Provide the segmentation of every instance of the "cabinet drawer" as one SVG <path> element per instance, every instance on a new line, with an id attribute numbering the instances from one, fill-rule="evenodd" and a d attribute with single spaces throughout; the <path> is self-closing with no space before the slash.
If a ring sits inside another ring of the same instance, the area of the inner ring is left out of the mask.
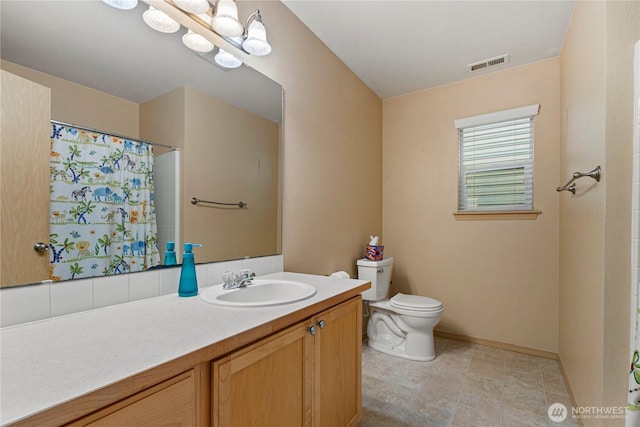
<path id="1" fill-rule="evenodd" d="M 195 426 L 197 413 L 196 378 L 194 370 L 186 372 L 110 406 L 70 424 L 67 426 L 147 426 L 151 427 L 168 426 Z"/>

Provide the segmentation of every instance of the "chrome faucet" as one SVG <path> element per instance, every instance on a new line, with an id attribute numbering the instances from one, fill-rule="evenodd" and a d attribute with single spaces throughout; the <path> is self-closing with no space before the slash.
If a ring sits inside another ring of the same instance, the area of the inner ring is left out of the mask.
<path id="1" fill-rule="evenodd" d="M 234 274 L 230 272 L 224 272 L 223 277 L 224 282 L 223 289 L 233 289 L 238 288 L 245 287 L 251 284 L 255 276 L 255 273 L 248 269 L 244 269 L 234 275 Z"/>

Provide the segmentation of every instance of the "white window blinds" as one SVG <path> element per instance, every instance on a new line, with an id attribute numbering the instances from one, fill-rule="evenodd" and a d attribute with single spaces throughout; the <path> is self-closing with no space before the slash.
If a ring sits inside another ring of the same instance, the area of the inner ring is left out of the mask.
<path id="1" fill-rule="evenodd" d="M 538 113 L 538 105 L 525 107 L 457 120 L 455 123 L 459 133 L 459 178 L 458 211 L 494 211 L 533 210 L 533 117 Z"/>

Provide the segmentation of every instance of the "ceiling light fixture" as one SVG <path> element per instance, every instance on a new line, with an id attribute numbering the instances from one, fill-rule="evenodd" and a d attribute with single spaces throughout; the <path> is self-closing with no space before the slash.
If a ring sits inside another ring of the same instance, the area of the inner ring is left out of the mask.
<path id="1" fill-rule="evenodd" d="M 206 13 L 209 9 L 209 4 L 207 0 L 173 0 L 173 3 L 181 9 L 185 11 L 193 14 L 197 14 Z"/>
<path id="2" fill-rule="evenodd" d="M 216 0 L 212 18 L 209 3 L 213 4 L 213 0 L 165 0 L 152 2 L 159 8 L 151 6 L 143 13 L 143 19 L 147 25 L 160 32 L 167 33 L 176 33 L 183 24 L 189 30 L 183 35 L 182 40 L 185 45 L 196 52 L 201 53 L 211 52 L 215 47 L 214 43 L 226 41 L 234 47 L 245 53 L 256 56 L 266 56 L 273 50 L 267 40 L 266 30 L 259 9 L 249 15 L 244 26 L 238 21 L 238 10 L 235 0 Z M 216 64 L 225 68 L 236 68 L 242 65 L 242 61 L 229 51 L 220 48 L 214 58 Z M 107 4 L 120 9 L 131 9 L 137 5 L 137 0 L 102 0 Z M 211 32 L 210 36 L 207 31 Z"/>
<path id="3" fill-rule="evenodd" d="M 243 62 L 234 56 L 230 53 L 220 48 L 218 52 L 214 58 L 215 62 L 222 67 L 227 68 L 237 68 L 241 66 Z"/>
<path id="4" fill-rule="evenodd" d="M 143 19 L 145 23 L 155 30 L 160 32 L 167 33 L 173 33 L 177 32 L 180 28 L 180 24 L 161 11 L 156 9 L 152 6 L 147 10 L 143 13 Z"/>
<path id="5" fill-rule="evenodd" d="M 183 35 L 182 40 L 185 45 L 189 48 L 197 52 L 204 53 L 209 52 L 213 50 L 215 46 L 201 35 L 196 33 L 191 30 L 187 30 L 189 31 Z"/>
<path id="6" fill-rule="evenodd" d="M 242 44 L 243 49 L 249 53 L 258 56 L 263 56 L 268 55 L 271 51 L 271 47 L 267 41 L 266 36 L 266 30 L 259 10 L 257 10 L 251 14 L 247 20 L 245 39 Z"/>
<path id="7" fill-rule="evenodd" d="M 238 20 L 238 13 L 237 6 L 234 0 L 218 0 L 216 7 L 215 13 L 211 21 L 211 28 L 217 33 L 222 36 L 229 37 L 242 36 L 244 31 L 242 24 Z"/>
<path id="8" fill-rule="evenodd" d="M 138 0 L 103 0 L 105 3 L 115 8 L 123 10 L 128 10 L 132 9 L 136 7 L 138 3 Z"/>

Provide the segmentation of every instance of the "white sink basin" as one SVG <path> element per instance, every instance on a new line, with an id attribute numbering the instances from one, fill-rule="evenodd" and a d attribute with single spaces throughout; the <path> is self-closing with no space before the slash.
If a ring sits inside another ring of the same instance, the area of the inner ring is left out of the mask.
<path id="1" fill-rule="evenodd" d="M 254 279 L 252 284 L 245 287 L 225 290 L 222 284 L 213 286 L 200 293 L 200 298 L 204 301 L 212 304 L 230 307 L 260 307 L 287 304 L 303 300 L 316 294 L 317 291 L 315 287 L 306 283 L 294 281 L 273 279 Z"/>

